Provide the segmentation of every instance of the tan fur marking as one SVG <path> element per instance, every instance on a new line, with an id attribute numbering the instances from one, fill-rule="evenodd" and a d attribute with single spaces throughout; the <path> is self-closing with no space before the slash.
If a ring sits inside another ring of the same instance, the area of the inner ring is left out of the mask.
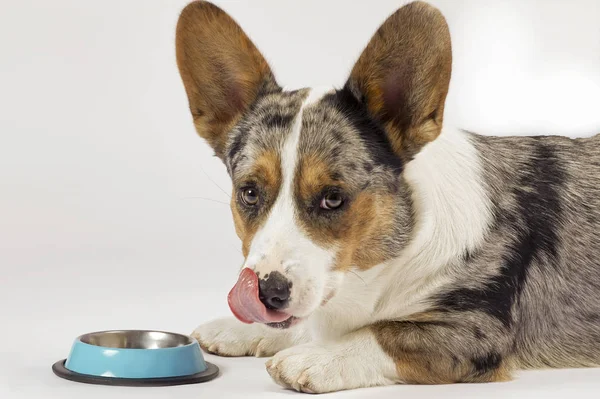
<path id="1" fill-rule="evenodd" d="M 230 205 L 234 222 L 235 232 L 242 242 L 242 253 L 245 259 L 248 255 L 249 251 L 252 240 L 258 229 L 258 224 L 252 223 L 248 223 L 242 216 L 238 208 L 236 198 L 232 195 Z"/>
<path id="2" fill-rule="evenodd" d="M 354 266 L 362 270 L 368 269 L 386 260 L 386 249 L 382 247 L 381 237 L 389 235 L 393 230 L 393 222 L 394 198 L 390 195 L 380 195 L 376 193 L 362 192 L 354 201 L 347 212 L 346 232 L 340 239 L 338 243 L 339 251 L 336 258 L 335 270 L 347 270 Z"/>
<path id="3" fill-rule="evenodd" d="M 253 165 L 249 168 L 247 173 L 240 179 L 247 179 L 256 181 L 261 185 L 262 194 L 266 196 L 270 204 L 273 204 L 280 189 L 282 182 L 281 163 L 279 154 L 274 150 L 267 150 L 257 157 Z M 267 212 L 263 212 L 257 219 L 247 220 L 243 215 L 238 208 L 237 199 L 237 192 L 233 194 L 230 202 L 236 233 L 242 242 L 242 252 L 245 258 L 247 256 L 253 239 L 260 226 L 265 223 Z"/>
<path id="4" fill-rule="evenodd" d="M 382 349 L 395 361 L 399 379 L 407 383 L 422 384 L 439 384 L 477 382 L 497 382 L 511 380 L 511 373 L 515 366 L 512 360 L 495 347 L 501 341 L 491 337 L 490 342 L 479 342 L 471 337 L 471 329 L 475 326 L 469 323 L 456 324 L 437 311 L 412 315 L 408 320 L 375 323 L 371 328 Z"/>
<path id="5" fill-rule="evenodd" d="M 300 163 L 297 181 L 297 191 L 301 198 L 308 198 L 325 187 L 331 185 L 340 184 L 331 178 L 331 172 L 328 165 L 321 158 L 314 154 L 310 154 L 303 157 Z"/>
<path id="6" fill-rule="evenodd" d="M 258 181 L 260 179 L 270 192 L 276 192 L 282 184 L 281 162 L 279 154 L 274 150 L 269 150 L 262 153 L 257 159 L 255 163 L 252 167 L 252 173 Z"/>
<path id="7" fill-rule="evenodd" d="M 381 238 L 392 233 L 394 217 L 394 196 L 367 191 L 363 191 L 356 196 L 348 208 L 344 212 L 340 219 L 332 223 L 314 223 L 314 217 L 302 222 L 302 226 L 312 240 L 324 247 L 339 247 L 334 267 L 338 270 L 346 270 L 355 266 L 361 269 L 367 269 L 386 260 L 386 252 Z M 315 154 L 305 156 L 301 159 L 296 179 L 296 194 L 305 201 L 315 197 L 327 186 L 335 186 L 343 188 L 343 184 L 331 178 L 332 172 L 326 162 Z"/>
<path id="8" fill-rule="evenodd" d="M 407 383 L 418 384 L 436 384 L 463 383 L 503 382 L 511 380 L 510 371 L 505 365 L 499 368 L 481 375 L 471 375 L 471 369 L 466 363 L 462 363 L 457 366 L 452 364 L 452 360 L 448 357 L 441 357 L 434 351 L 424 351 L 420 353 L 400 353 L 395 360 L 399 378 Z"/>
<path id="9" fill-rule="evenodd" d="M 242 114 L 256 97 L 261 86 L 267 79 L 273 79 L 268 65 L 258 50 L 235 21 L 218 7 L 205 1 L 194 1 L 184 8 L 178 21 L 176 33 L 176 50 L 177 62 L 189 101 L 189 107 L 194 119 L 194 124 L 199 135 L 208 141 L 219 157 L 223 157 L 228 132 Z"/>

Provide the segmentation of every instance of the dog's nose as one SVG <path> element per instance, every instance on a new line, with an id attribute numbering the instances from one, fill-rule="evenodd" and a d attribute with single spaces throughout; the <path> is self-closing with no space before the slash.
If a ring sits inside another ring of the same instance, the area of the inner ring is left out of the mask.
<path id="1" fill-rule="evenodd" d="M 286 307 L 288 304 L 290 296 L 290 291 L 291 283 L 279 272 L 275 271 L 268 274 L 263 278 L 259 279 L 259 298 L 266 307 L 273 310 L 280 310 Z"/>

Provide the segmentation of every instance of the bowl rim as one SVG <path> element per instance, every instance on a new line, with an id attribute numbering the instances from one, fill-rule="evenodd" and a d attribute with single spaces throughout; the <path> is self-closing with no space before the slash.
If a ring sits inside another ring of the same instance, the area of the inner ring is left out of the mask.
<path id="1" fill-rule="evenodd" d="M 177 350 L 181 350 L 181 348 L 187 348 L 196 344 L 199 344 L 197 340 L 193 337 L 185 334 L 171 332 L 162 330 L 138 329 L 112 329 L 110 330 L 105 330 L 89 332 L 78 336 L 75 338 L 75 342 L 96 348 L 101 348 L 107 350 L 130 351 L 154 351 Z M 114 347 L 95 345 L 84 341 L 82 338 L 96 334 L 115 333 L 119 332 L 130 332 L 153 333 L 151 332 L 173 335 L 185 338 L 190 341 L 188 344 L 177 346 L 161 348 L 126 348 Z"/>

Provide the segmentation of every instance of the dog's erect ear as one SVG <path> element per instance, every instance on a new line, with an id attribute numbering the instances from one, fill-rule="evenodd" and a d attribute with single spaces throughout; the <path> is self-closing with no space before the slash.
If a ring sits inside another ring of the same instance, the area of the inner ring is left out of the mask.
<path id="1" fill-rule="evenodd" d="M 366 104 L 372 116 L 381 122 L 396 153 L 403 158 L 410 158 L 425 144 L 435 139 L 440 133 L 442 125 L 444 105 L 450 81 L 452 59 L 450 35 L 445 19 L 437 9 L 423 2 L 414 2 L 402 7 L 387 19 L 374 35 L 353 68 L 346 86 L 353 93 L 355 97 Z"/>
<path id="2" fill-rule="evenodd" d="M 180 15 L 176 32 L 176 50 L 177 62 L 189 101 L 189 105 L 197 132 L 213 147 L 216 155 L 223 159 L 228 132 L 256 98 L 261 90 L 268 91 L 278 89 L 268 64 L 255 46 L 235 21 L 221 9 L 210 3 L 203 1 L 195 1 L 186 6 Z"/>

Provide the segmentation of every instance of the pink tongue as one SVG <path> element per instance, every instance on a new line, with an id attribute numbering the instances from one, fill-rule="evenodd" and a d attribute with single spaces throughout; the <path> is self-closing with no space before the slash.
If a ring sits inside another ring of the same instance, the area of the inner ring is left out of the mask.
<path id="1" fill-rule="evenodd" d="M 258 278 L 254 271 L 248 268 L 244 268 L 240 274 L 237 282 L 228 295 L 228 303 L 233 314 L 241 321 L 248 324 L 255 322 L 262 323 L 273 323 L 285 321 L 291 316 L 282 312 L 267 309 L 259 298 L 259 285 Z"/>

